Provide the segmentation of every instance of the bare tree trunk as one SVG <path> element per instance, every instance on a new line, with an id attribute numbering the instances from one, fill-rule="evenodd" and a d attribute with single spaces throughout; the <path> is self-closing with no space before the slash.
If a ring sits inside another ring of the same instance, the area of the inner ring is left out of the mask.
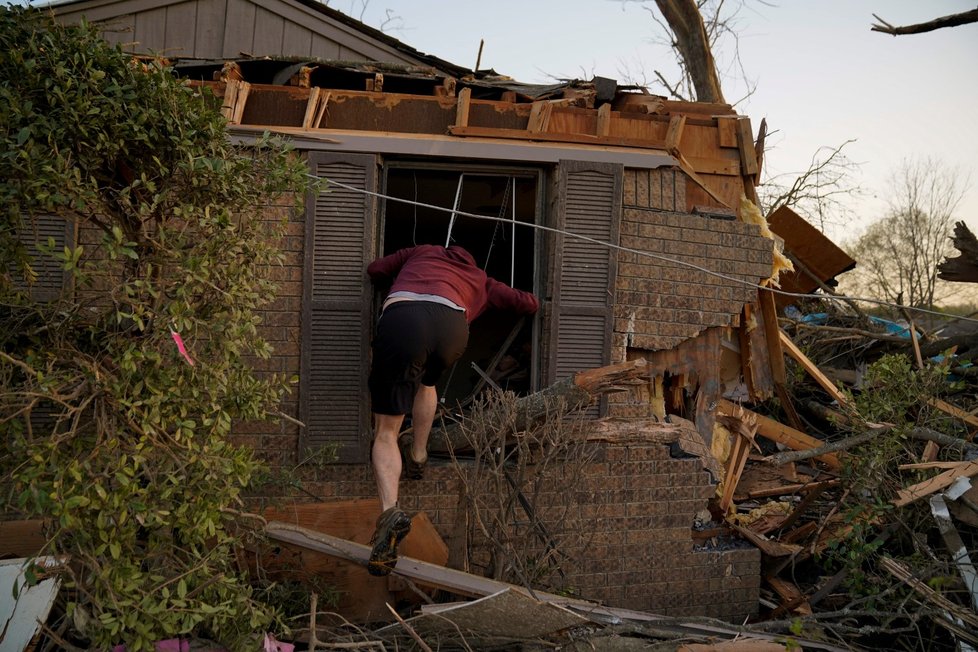
<path id="1" fill-rule="evenodd" d="M 657 5 L 673 33 L 674 45 L 682 57 L 695 89 L 698 102 L 725 103 L 703 19 L 697 6 L 695 0 L 656 0 Z"/>

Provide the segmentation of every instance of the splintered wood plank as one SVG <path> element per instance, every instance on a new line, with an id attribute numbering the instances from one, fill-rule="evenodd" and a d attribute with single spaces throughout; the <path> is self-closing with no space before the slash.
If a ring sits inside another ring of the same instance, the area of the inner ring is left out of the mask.
<path id="1" fill-rule="evenodd" d="M 799 363 L 812 378 L 835 400 L 841 405 L 848 405 L 848 399 L 838 388 L 794 343 L 787 334 L 779 330 L 779 334 L 780 340 L 785 350 L 795 361 Z"/>
<path id="2" fill-rule="evenodd" d="M 978 417 L 939 398 L 930 397 L 926 400 L 929 405 L 941 411 L 962 421 L 972 428 L 978 428 Z M 974 435 L 973 433 L 968 438 L 969 442 Z"/>
<path id="3" fill-rule="evenodd" d="M 317 112 L 320 94 L 322 93 L 322 89 L 318 86 L 310 89 L 309 98 L 308 98 L 302 125 L 303 128 L 310 128 L 314 126 L 314 122 Z"/>
<path id="4" fill-rule="evenodd" d="M 597 113 L 597 126 L 596 133 L 598 137 L 605 137 L 609 135 L 610 131 L 612 116 L 612 107 L 611 103 L 605 103 L 598 108 Z"/>
<path id="5" fill-rule="evenodd" d="M 774 293 L 766 290 L 758 290 L 758 300 L 768 348 L 772 378 L 775 384 L 785 384 L 787 380 L 786 370 L 784 362 L 784 352 L 781 346 L 780 330 L 775 302 Z"/>
<path id="6" fill-rule="evenodd" d="M 767 438 L 785 445 L 793 450 L 808 450 L 825 445 L 824 441 L 808 435 L 801 431 L 790 427 L 768 417 L 752 412 L 745 408 L 740 408 L 756 417 L 757 432 Z M 842 467 L 836 454 L 830 453 L 817 457 L 831 468 L 838 469 Z M 738 406 L 725 399 L 719 399 L 718 410 L 724 414 L 733 414 Z"/>
<path id="7" fill-rule="evenodd" d="M 527 131 L 531 133 L 539 133 L 547 131 L 553 110 L 553 104 L 548 101 L 537 101 L 533 103 L 527 126 Z"/>
<path id="8" fill-rule="evenodd" d="M 678 148 L 681 140 L 686 121 L 686 115 L 675 115 L 671 117 L 665 139 L 667 150 L 671 151 Z"/>
<path id="9" fill-rule="evenodd" d="M 749 118 L 742 117 L 737 120 L 738 143 L 744 175 L 757 175 L 759 171 L 751 125 Z"/>
<path id="10" fill-rule="evenodd" d="M 746 438 L 735 434 L 735 440 L 729 456 L 723 480 L 723 493 L 719 503 L 719 507 L 722 513 L 726 514 L 732 505 L 734 493 L 749 455 L 750 445 Z"/>
<path id="11" fill-rule="evenodd" d="M 471 88 L 467 87 L 461 90 L 458 94 L 457 101 L 456 118 L 455 127 L 467 127 L 468 123 L 471 98 Z"/>
<path id="12" fill-rule="evenodd" d="M 898 507 L 906 505 L 935 493 L 951 485 L 960 477 L 972 477 L 978 474 L 978 460 L 969 462 L 962 462 L 938 475 L 927 480 L 902 489 L 891 502 Z"/>
<path id="13" fill-rule="evenodd" d="M 729 413 L 721 415 L 717 420 L 721 425 L 734 434 L 735 438 L 723 479 L 723 490 L 719 505 L 721 512 L 726 514 L 732 505 L 733 497 L 746 463 L 757 429 L 754 414 L 735 406 Z"/>
<path id="14" fill-rule="evenodd" d="M 770 576 L 766 578 L 769 585 L 785 602 L 778 610 L 790 611 L 802 615 L 812 615 L 812 607 L 808 604 L 806 595 L 794 584 L 776 576 Z"/>
<path id="15" fill-rule="evenodd" d="M 802 546 L 791 544 L 785 544 L 767 538 L 762 535 L 755 532 L 749 528 L 730 523 L 731 527 L 756 546 L 766 555 L 770 557 L 784 557 L 796 554 L 802 550 Z"/>

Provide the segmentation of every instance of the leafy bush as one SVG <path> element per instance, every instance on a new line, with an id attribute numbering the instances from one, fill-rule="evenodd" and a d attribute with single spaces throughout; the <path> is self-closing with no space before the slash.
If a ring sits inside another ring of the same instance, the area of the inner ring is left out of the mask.
<path id="1" fill-rule="evenodd" d="M 100 649 L 123 641 L 133 650 L 150 649 L 154 640 L 181 634 L 207 634 L 236 649 L 254 645 L 252 635 L 276 626 L 276 611 L 258 601 L 235 559 L 242 542 L 231 515 L 259 465 L 251 450 L 228 442 L 233 419 L 267 419 L 290 386 L 285 377 L 256 376 L 248 361 L 273 354 L 259 335 L 257 309 L 273 298 L 274 287 L 265 271 L 282 260 L 276 246 L 282 227 L 263 218 L 265 206 L 291 207 L 307 188 L 304 164 L 286 148 L 267 139 L 245 149 L 231 146 L 213 96 L 178 79 L 159 61 L 138 61 L 107 44 L 92 26 L 66 27 L 31 9 L 0 7 L 0 382 L 3 386 L 0 434 L 9 453 L 0 462 L 3 512 L 47 519 L 51 531 L 47 554 L 66 555 L 67 613 L 81 636 Z M 37 215 L 64 217 L 84 244 L 56 250 L 42 242 L 41 253 L 55 259 L 72 281 L 59 301 L 39 302 L 29 292 L 38 264 L 26 245 Z M 187 343 L 188 357 L 181 356 L 174 333 Z"/>

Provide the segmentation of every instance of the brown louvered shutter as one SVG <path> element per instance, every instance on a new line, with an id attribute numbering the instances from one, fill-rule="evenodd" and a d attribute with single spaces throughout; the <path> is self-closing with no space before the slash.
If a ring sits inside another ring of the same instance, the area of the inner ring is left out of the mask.
<path id="1" fill-rule="evenodd" d="M 62 263 L 48 254 L 39 252 L 39 246 L 47 246 L 52 239 L 55 253 L 61 253 L 65 247 L 75 248 L 73 223 L 60 216 L 46 215 L 37 215 L 33 219 L 25 217 L 23 225 L 19 232 L 20 241 L 24 244 L 31 259 L 30 264 L 37 276 L 36 280 L 29 288 L 30 295 L 34 300 L 42 302 L 52 301 L 61 297 L 69 282 L 69 275 L 63 269 Z M 14 278 L 15 287 L 25 290 L 29 287 L 16 272 Z"/>
<path id="2" fill-rule="evenodd" d="M 307 201 L 305 250 L 302 361 L 300 394 L 301 418 L 306 425 L 303 440 L 304 448 L 318 448 L 325 444 L 337 444 L 340 462 L 362 462 L 366 460 L 369 440 L 369 406 L 366 384 L 370 323 L 371 292 L 365 272 L 366 265 L 372 260 L 374 247 L 375 200 L 372 196 L 332 183 L 325 191 Z M 376 191 L 377 161 L 373 155 L 310 153 L 309 164 L 313 174 L 354 188 Z"/>
<path id="3" fill-rule="evenodd" d="M 617 263 L 617 250 L 559 233 L 555 240 L 555 261 L 553 326 L 550 382 L 555 382 L 579 371 L 609 364 L 613 323 L 614 288 Z M 558 228 L 603 242 L 618 244 L 622 206 L 621 202 L 623 166 L 614 164 L 567 161 L 560 161 L 559 166 Z M 599 410 L 593 407 L 590 414 L 597 415 Z"/>

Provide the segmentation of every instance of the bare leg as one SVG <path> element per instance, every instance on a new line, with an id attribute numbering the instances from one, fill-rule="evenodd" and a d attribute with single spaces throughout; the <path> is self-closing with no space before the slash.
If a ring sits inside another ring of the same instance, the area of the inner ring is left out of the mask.
<path id="1" fill-rule="evenodd" d="M 428 386 L 421 384 L 414 400 L 412 414 L 413 442 L 411 454 L 415 462 L 424 463 L 427 459 L 427 444 L 437 408 L 437 392 L 435 386 Z"/>
<path id="2" fill-rule="evenodd" d="M 382 504 L 382 512 L 397 504 L 398 496 L 398 487 L 402 465 L 401 458 L 397 443 L 397 439 L 404 416 L 400 415 L 387 415 L 374 413 L 375 435 L 372 450 L 372 463 L 379 496 Z"/>

